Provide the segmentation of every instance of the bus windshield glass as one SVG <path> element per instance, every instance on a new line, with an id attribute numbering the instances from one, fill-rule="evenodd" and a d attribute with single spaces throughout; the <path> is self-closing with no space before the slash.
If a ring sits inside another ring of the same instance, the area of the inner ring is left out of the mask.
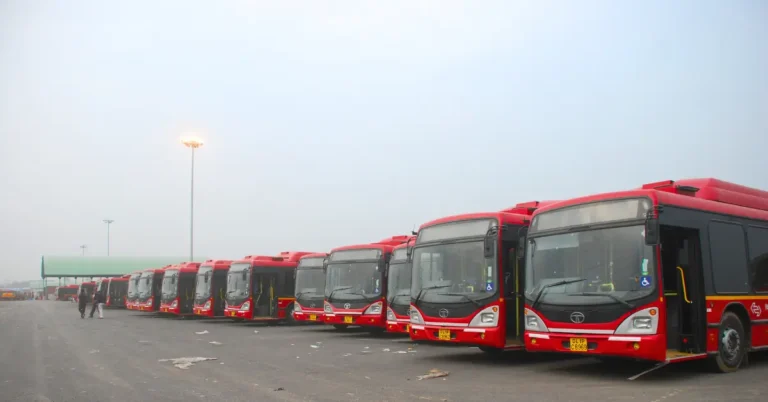
<path id="1" fill-rule="evenodd" d="M 390 304 L 410 305 L 412 265 L 404 260 L 394 260 L 390 262 L 388 277 L 388 288 L 387 295 Z"/>
<path id="2" fill-rule="evenodd" d="M 534 237 L 529 237 L 526 253 L 526 297 L 530 303 L 538 298 L 538 303 L 553 305 L 586 305 L 611 304 L 629 301 L 645 297 L 652 293 L 655 287 L 655 277 L 653 248 L 644 243 L 644 225 L 630 226 L 580 231 Z"/>
<path id="3" fill-rule="evenodd" d="M 141 274 L 132 274 L 128 282 L 127 298 L 130 299 L 134 299 L 139 296 L 138 295 L 138 283 L 141 276 Z"/>
<path id="4" fill-rule="evenodd" d="M 152 295 L 152 291 L 154 272 L 143 272 L 138 283 L 138 295 L 139 299 L 143 301 L 148 299 Z"/>
<path id="5" fill-rule="evenodd" d="M 161 301 L 170 301 L 176 298 L 178 292 L 179 270 L 169 270 L 171 269 L 165 271 L 162 282 L 161 297 Z"/>
<path id="6" fill-rule="evenodd" d="M 419 302 L 440 303 L 472 303 L 492 297 L 497 293 L 498 285 L 497 271 L 494 257 L 484 258 L 483 240 L 441 244 L 414 248 L 413 253 L 413 282 L 411 290 L 411 297 L 415 299 L 419 295 Z"/>
<path id="7" fill-rule="evenodd" d="M 321 268 L 304 268 L 298 267 L 296 274 L 296 297 L 322 297 L 324 293 L 326 275 Z"/>
<path id="8" fill-rule="evenodd" d="M 381 274 L 378 269 L 378 262 L 331 262 L 328 266 L 326 278 L 325 295 L 326 299 L 330 297 L 331 301 L 342 300 L 360 300 L 371 299 L 380 296 L 382 291 L 382 281 Z"/>
<path id="9" fill-rule="evenodd" d="M 208 266 L 201 266 L 198 271 L 196 279 L 195 299 L 197 303 L 201 303 L 210 298 L 211 294 L 211 288 L 213 277 L 213 268 Z"/>
<path id="10" fill-rule="evenodd" d="M 250 281 L 251 277 L 250 272 L 250 263 L 237 263 L 231 265 L 227 278 L 227 287 L 226 300 L 229 305 L 238 305 L 243 302 L 250 294 Z"/>

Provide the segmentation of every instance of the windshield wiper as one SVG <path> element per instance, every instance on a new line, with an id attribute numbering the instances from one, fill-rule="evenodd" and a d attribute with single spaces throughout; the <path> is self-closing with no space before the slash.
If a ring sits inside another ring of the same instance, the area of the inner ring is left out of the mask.
<path id="1" fill-rule="evenodd" d="M 567 294 L 570 296 L 602 296 L 611 298 L 615 301 L 626 306 L 629 309 L 633 309 L 635 306 L 626 301 L 614 295 L 608 293 L 590 292 L 581 292 L 579 293 Z"/>
<path id="2" fill-rule="evenodd" d="M 410 290 L 405 290 L 397 292 L 391 296 L 388 300 L 388 301 L 390 304 L 394 302 L 395 299 L 399 296 L 410 296 L 411 294 Z"/>
<path id="3" fill-rule="evenodd" d="M 438 286 L 433 286 L 420 289 L 413 303 L 416 306 L 418 306 L 418 302 L 419 302 L 423 292 L 427 290 L 437 289 L 442 288 L 446 288 L 451 286 L 453 285 L 436 285 Z"/>
<path id="4" fill-rule="evenodd" d="M 328 297 L 327 296 L 327 301 L 330 303 L 332 301 L 332 297 L 335 292 L 341 290 L 347 290 L 352 288 L 352 286 L 348 286 L 344 287 L 338 287 L 332 290 Z"/>
<path id="5" fill-rule="evenodd" d="M 531 305 L 532 310 L 536 308 L 544 292 L 549 288 L 557 286 L 566 285 L 574 283 L 586 281 L 586 278 L 578 278 L 580 279 L 565 280 L 548 284 L 543 286 L 539 292 Z"/>
<path id="6" fill-rule="evenodd" d="M 475 304 L 478 307 L 483 307 L 483 304 L 465 294 L 459 293 L 440 293 L 440 295 L 456 296 L 460 296 Z"/>
<path id="7" fill-rule="evenodd" d="M 360 296 L 368 302 L 372 302 L 376 299 L 372 299 L 368 297 L 365 295 L 363 290 L 358 291 L 360 292 L 348 292 L 348 294 L 352 294 L 355 295 Z"/>

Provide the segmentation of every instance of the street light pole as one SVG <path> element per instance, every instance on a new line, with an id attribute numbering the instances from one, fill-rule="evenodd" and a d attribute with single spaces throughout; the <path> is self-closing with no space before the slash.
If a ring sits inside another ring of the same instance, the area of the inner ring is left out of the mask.
<path id="1" fill-rule="evenodd" d="M 82 249 L 82 256 L 86 255 L 85 254 L 85 251 L 87 247 L 88 246 L 84 244 L 79 247 Z"/>
<path id="2" fill-rule="evenodd" d="M 110 254 L 110 226 L 114 221 L 115 220 L 108 219 L 104 219 L 103 222 L 107 224 L 107 256 L 111 255 Z"/>
<path id="3" fill-rule="evenodd" d="M 201 139 L 193 137 L 182 138 L 182 142 L 186 147 L 191 148 L 191 176 L 190 199 L 190 257 L 189 261 L 194 261 L 193 256 L 193 235 L 194 213 L 194 157 L 196 149 L 202 147 L 203 143 Z"/>

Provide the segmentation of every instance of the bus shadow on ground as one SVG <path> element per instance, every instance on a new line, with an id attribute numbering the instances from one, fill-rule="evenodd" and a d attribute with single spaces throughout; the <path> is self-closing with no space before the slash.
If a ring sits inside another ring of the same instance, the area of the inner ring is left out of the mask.
<path id="1" fill-rule="evenodd" d="M 561 355 L 546 353 L 527 353 L 523 351 L 513 351 L 497 354 L 487 354 L 474 347 L 458 346 L 418 345 L 417 350 L 421 350 L 425 348 L 433 348 L 454 350 L 454 353 L 445 353 L 421 357 L 425 361 L 429 361 L 437 363 L 446 363 L 469 364 L 485 366 L 517 366 L 541 364 L 562 361 L 577 361 L 585 357 L 574 355 Z"/>

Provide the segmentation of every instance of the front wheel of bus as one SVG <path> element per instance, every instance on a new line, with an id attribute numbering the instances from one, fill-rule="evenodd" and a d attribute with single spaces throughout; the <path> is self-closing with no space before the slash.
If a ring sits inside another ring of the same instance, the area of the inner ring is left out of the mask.
<path id="1" fill-rule="evenodd" d="M 729 311 L 724 313 L 721 320 L 718 333 L 718 351 L 713 360 L 713 365 L 717 372 L 727 373 L 737 371 L 744 360 L 747 350 L 748 342 L 743 325 L 739 317 L 734 313 Z"/>

